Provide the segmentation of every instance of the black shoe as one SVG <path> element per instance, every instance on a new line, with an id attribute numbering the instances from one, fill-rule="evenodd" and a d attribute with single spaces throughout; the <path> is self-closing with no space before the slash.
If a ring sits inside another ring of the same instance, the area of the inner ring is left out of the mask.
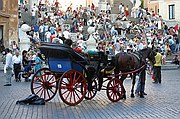
<path id="1" fill-rule="evenodd" d="M 147 95 L 144 91 L 143 95 Z"/>
<path id="2" fill-rule="evenodd" d="M 159 82 L 153 82 L 151 83 L 157 84 Z"/>
<path id="3" fill-rule="evenodd" d="M 11 86 L 11 84 L 6 84 L 3 86 Z"/>

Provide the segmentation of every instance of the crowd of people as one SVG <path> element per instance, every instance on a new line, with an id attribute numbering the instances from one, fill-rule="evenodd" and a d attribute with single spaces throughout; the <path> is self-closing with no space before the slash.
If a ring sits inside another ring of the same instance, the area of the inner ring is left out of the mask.
<path id="1" fill-rule="evenodd" d="M 98 29 L 93 33 L 93 37 L 95 40 L 97 49 L 108 53 L 114 55 L 120 52 L 132 52 L 140 50 L 146 47 L 154 47 L 158 48 L 162 56 L 162 63 L 165 64 L 166 58 L 167 55 L 171 55 L 176 53 L 180 50 L 178 34 L 179 32 L 178 26 L 172 27 L 168 27 L 163 21 L 161 16 L 157 15 L 153 12 L 146 11 L 146 14 L 138 13 L 139 22 L 127 21 L 129 16 L 129 10 L 128 5 L 124 5 L 120 2 L 119 9 L 119 13 L 115 23 L 114 24 L 111 18 L 111 7 L 109 3 L 107 5 L 107 11 L 100 11 L 98 14 L 94 4 L 89 5 L 85 7 L 81 5 L 75 9 L 72 9 L 72 3 L 64 12 L 59 6 L 60 3 L 56 2 L 50 6 L 47 6 L 44 4 L 39 3 L 39 5 L 34 4 L 32 7 L 28 7 L 28 4 L 25 0 L 25 3 L 19 5 L 19 17 L 22 21 L 21 13 L 30 11 L 31 15 L 31 22 L 30 24 L 32 29 L 29 33 L 31 36 L 31 42 L 37 47 L 43 42 L 65 43 L 67 40 L 71 39 L 71 33 L 77 33 L 76 43 L 75 47 L 79 47 L 79 41 L 86 42 L 87 39 L 85 29 L 89 27 L 97 27 L 102 26 L 102 29 Z M 18 59 L 18 55 L 19 53 L 14 50 L 15 54 L 13 57 L 9 55 L 14 60 L 12 62 L 14 66 L 15 78 L 18 82 L 18 73 L 21 72 L 15 69 L 19 69 L 20 65 L 24 67 L 25 71 L 29 70 L 28 69 L 30 60 L 34 60 L 36 66 L 41 61 L 40 54 L 34 48 L 33 50 L 23 52 L 22 59 Z M 80 47 L 81 51 L 86 47 Z M 6 65 L 7 67 L 11 64 L 8 64 L 9 59 Z M 16 49 L 15 44 L 11 45 Z M 37 66 L 37 69 L 42 66 Z M 28 56 L 27 54 L 31 55 L 32 57 Z M 124 26 L 124 21 L 126 22 Z"/>

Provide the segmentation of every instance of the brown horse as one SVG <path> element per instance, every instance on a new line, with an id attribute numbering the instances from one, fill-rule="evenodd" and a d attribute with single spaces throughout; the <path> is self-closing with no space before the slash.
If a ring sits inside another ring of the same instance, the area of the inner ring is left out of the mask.
<path id="1" fill-rule="evenodd" d="M 155 61 L 155 58 L 156 52 L 154 51 L 150 48 L 146 48 L 139 51 L 131 53 L 127 53 L 123 52 L 116 54 L 115 58 L 116 60 L 115 65 L 116 63 L 116 67 L 114 71 L 116 78 L 119 78 L 119 74 L 122 74 L 120 75 L 121 77 L 120 79 L 122 82 L 123 85 L 123 82 L 126 78 L 128 74 L 128 72 L 133 74 L 133 77 L 131 93 L 131 97 L 134 97 L 134 88 L 136 76 L 137 73 L 139 73 L 140 78 L 141 82 L 140 91 L 140 97 L 144 97 L 143 93 L 145 93 L 142 90 L 142 86 L 145 82 L 145 76 L 146 62 L 146 58 L 148 58 L 154 65 Z M 126 99 L 126 92 L 124 86 L 122 88 L 124 93 L 122 95 L 121 99 Z"/>

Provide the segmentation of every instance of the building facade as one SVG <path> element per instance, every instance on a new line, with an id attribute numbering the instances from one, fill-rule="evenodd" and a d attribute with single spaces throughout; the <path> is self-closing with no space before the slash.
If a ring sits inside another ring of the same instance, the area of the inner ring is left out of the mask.
<path id="1" fill-rule="evenodd" d="M 165 21 L 166 20 L 179 21 L 180 21 L 180 0 L 143 0 L 145 1 L 144 3 L 144 7 L 148 9 L 150 11 L 155 11 L 155 13 L 161 15 Z"/>
<path id="2" fill-rule="evenodd" d="M 4 45 L 5 47 L 9 47 L 11 42 L 12 41 L 16 41 L 18 44 L 18 0 L 0 0 L 0 39 Z"/>

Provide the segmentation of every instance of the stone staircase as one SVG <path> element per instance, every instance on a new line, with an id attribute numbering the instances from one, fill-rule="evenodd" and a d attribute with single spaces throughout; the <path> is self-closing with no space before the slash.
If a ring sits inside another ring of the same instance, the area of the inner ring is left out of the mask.
<path id="1" fill-rule="evenodd" d="M 166 60 L 166 64 L 161 66 L 161 69 L 164 70 L 177 70 L 178 68 L 177 69 L 178 66 L 174 64 L 172 64 L 173 56 L 175 55 L 170 55 L 172 56 L 167 56 Z"/>
<path id="2" fill-rule="evenodd" d="M 119 12 L 119 7 L 120 3 L 124 4 L 124 6 L 125 8 L 127 4 L 129 7 L 129 11 L 131 14 L 131 9 L 133 6 L 132 2 L 129 0 L 114 0 L 112 7 L 112 14 L 118 14 Z"/>
<path id="3" fill-rule="evenodd" d="M 166 61 L 166 65 L 162 65 L 161 68 L 161 70 L 177 70 L 178 68 L 177 69 L 178 66 L 174 64 L 172 64 L 172 61 L 168 60 L 170 61 Z"/>

